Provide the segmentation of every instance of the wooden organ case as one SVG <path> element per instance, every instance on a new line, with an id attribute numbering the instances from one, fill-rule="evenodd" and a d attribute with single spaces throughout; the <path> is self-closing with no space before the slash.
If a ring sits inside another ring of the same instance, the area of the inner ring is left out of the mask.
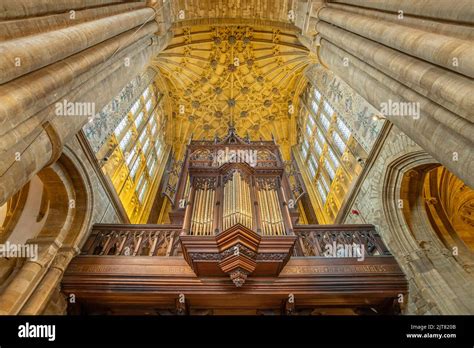
<path id="1" fill-rule="evenodd" d="M 175 208 L 171 214 L 173 224 L 182 224 L 181 242 L 185 258 L 198 276 L 212 276 L 224 273 L 228 274 L 236 286 L 241 287 L 249 275 L 277 276 L 290 257 L 296 240 L 293 227 L 298 215 L 295 205 L 295 199 L 278 146 L 272 141 L 252 141 L 239 137 L 232 128 L 224 139 L 215 139 L 211 141 L 191 141 L 188 146 L 173 199 Z"/>

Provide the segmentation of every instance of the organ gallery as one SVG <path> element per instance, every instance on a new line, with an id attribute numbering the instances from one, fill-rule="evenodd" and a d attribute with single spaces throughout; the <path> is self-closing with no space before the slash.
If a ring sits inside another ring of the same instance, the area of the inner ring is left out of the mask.
<path id="1" fill-rule="evenodd" d="M 296 163 L 285 163 L 275 140 L 255 141 L 240 137 L 231 126 L 227 135 L 221 139 L 216 137 L 212 140 L 190 140 L 178 171 L 170 174 L 165 191 L 171 203 L 170 225 L 95 225 L 79 256 L 72 261 L 63 278 L 62 287 L 66 294 L 74 294 L 79 301 L 69 309 L 78 314 L 219 314 L 317 314 L 328 313 L 361 314 L 375 310 L 379 313 L 398 313 L 400 309 L 399 297 L 408 295 L 406 279 L 397 263 L 372 225 L 299 225 L 298 200 L 307 193 L 299 172 L 291 169 Z M 360 245 L 359 252 L 339 258 L 326 258 L 328 247 Z M 186 302 L 180 302 L 177 294 L 184 296 Z M 299 301 L 287 301 L 295 295 Z M 112 272 L 114 281 L 109 280 Z"/>

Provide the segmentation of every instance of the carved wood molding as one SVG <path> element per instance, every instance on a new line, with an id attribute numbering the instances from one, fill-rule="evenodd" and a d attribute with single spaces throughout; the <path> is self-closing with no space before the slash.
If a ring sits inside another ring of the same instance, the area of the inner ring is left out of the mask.
<path id="1" fill-rule="evenodd" d="M 214 276 L 228 274 L 237 287 L 241 287 L 248 277 L 255 275 L 260 276 L 277 276 L 291 256 L 297 236 L 280 236 L 266 237 L 260 235 L 240 224 L 236 224 L 216 236 L 209 237 L 191 236 L 180 236 L 184 256 L 186 260 L 198 276 Z"/>

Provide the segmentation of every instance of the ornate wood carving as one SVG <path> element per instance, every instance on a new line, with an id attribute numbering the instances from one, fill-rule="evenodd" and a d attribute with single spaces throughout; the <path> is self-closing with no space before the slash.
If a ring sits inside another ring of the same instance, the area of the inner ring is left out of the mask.
<path id="1" fill-rule="evenodd" d="M 248 277 L 255 275 L 262 276 L 277 276 L 289 259 L 293 250 L 293 246 L 296 240 L 296 236 L 280 236 L 264 237 L 241 225 L 237 224 L 214 237 L 180 236 L 184 257 L 198 276 L 212 276 L 228 274 L 236 286 L 241 287 Z"/>
<path id="2" fill-rule="evenodd" d="M 309 309 L 309 315 L 314 308 L 335 306 L 350 308 L 366 308 L 373 307 L 382 310 L 389 310 L 387 304 L 403 294 L 405 298 L 408 290 L 407 282 L 403 273 L 392 256 L 371 256 L 362 261 L 351 258 L 300 257 L 290 259 L 278 276 L 256 276 L 256 271 L 246 279 L 244 285 L 237 288 L 227 274 L 202 277 L 197 276 L 182 257 L 110 257 L 81 255 L 73 259 L 66 271 L 62 283 L 63 292 L 67 295 L 74 293 L 80 305 L 85 305 L 90 310 L 104 305 L 115 309 L 119 315 L 121 306 L 131 305 L 143 314 L 151 308 L 176 314 L 177 300 L 180 294 L 186 294 L 186 310 L 192 313 L 193 309 L 220 308 L 267 308 L 278 313 L 289 298 L 289 294 L 294 294 L 295 315 L 303 309 Z M 233 277 L 238 281 L 246 275 L 235 272 Z M 261 246 L 266 241 L 262 237 Z M 267 245 L 267 249 L 273 248 Z"/>
<path id="3" fill-rule="evenodd" d="M 355 245 L 364 251 L 364 256 L 391 255 L 383 243 L 380 236 L 376 231 L 373 225 L 302 225 L 296 227 L 294 231 L 299 240 L 299 249 L 297 255 L 304 256 L 323 256 L 328 246 L 334 245 L 353 246 Z"/>
<path id="4" fill-rule="evenodd" d="M 179 242 L 179 234 L 181 230 L 181 226 L 163 225 L 104 225 L 94 225 L 90 235 L 83 248 L 81 255 L 87 255 L 132 256 L 175 256 L 180 253 Z"/>

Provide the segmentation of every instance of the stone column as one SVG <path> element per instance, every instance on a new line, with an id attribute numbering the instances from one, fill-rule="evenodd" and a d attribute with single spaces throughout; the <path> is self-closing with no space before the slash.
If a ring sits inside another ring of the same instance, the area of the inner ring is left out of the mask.
<path id="1" fill-rule="evenodd" d="M 54 259 L 51 265 L 32 295 L 28 300 L 19 313 L 21 315 L 37 315 L 42 313 L 47 305 L 53 293 L 57 287 L 67 266 L 71 260 L 79 251 L 78 249 L 70 248 L 60 249 Z"/>
<path id="2" fill-rule="evenodd" d="M 0 295 L 0 315 L 17 315 L 28 299 L 34 292 L 38 284 L 45 273 L 48 266 L 51 262 L 58 249 L 58 244 L 53 240 L 49 239 L 47 240 L 32 240 L 27 243 L 38 244 L 39 254 L 36 260 L 28 259 L 14 277 L 14 278 L 3 291 Z"/>
<path id="3" fill-rule="evenodd" d="M 447 0 L 417 2 L 406 0 L 331 0 L 317 11 L 315 25 L 317 35 L 316 39 L 308 37 L 304 43 L 317 54 L 322 65 L 336 73 L 376 108 L 381 110 L 383 103 L 416 103 L 420 108 L 420 119 L 409 116 L 386 115 L 386 117 L 448 169 L 474 188 L 474 179 L 472 175 L 474 169 L 473 102 L 474 53 L 472 25 L 474 14 L 474 8 L 470 0 L 461 0 L 454 2 Z"/>
<path id="4" fill-rule="evenodd" d="M 320 20 L 359 35 L 367 39 L 378 42 L 389 47 L 440 66 L 470 77 L 474 77 L 474 60 L 469 58 L 474 55 L 474 47 L 470 42 L 452 37 L 436 34 L 422 30 L 416 29 L 400 24 L 390 23 L 369 17 L 330 8 L 322 8 L 318 14 Z M 458 59 L 459 64 L 454 66 L 453 62 L 454 58 Z"/>
<path id="5" fill-rule="evenodd" d="M 56 105 L 64 101 L 78 104 L 85 103 L 94 104 L 96 114 L 134 77 L 146 68 L 152 57 L 165 47 L 170 38 L 170 7 L 156 1 L 136 1 L 127 4 L 106 0 L 89 0 L 79 7 L 65 0 L 35 2 L 20 0 L 14 6 L 9 3 L 1 5 L 0 19 L 15 19 L 9 27 L 0 24 L 0 51 L 0 72 L 0 125 L 0 206 L 44 167 L 54 163 L 61 154 L 63 144 L 76 134 L 88 120 L 87 115 L 57 116 Z M 158 23 L 158 17 L 169 19 Z"/>
<path id="6" fill-rule="evenodd" d="M 420 117 L 416 119 L 410 116 L 388 116 L 386 117 L 447 168 L 469 185 L 474 186 L 474 178 L 471 174 L 474 170 L 474 160 L 473 141 L 467 133 L 465 137 L 461 135 L 465 132 L 452 130 L 457 128 L 459 124 L 464 122 L 462 118 L 455 115 L 394 80 L 355 57 L 326 41 L 322 39 L 320 56 L 331 68 L 334 72 L 340 76 L 371 104 L 379 108 L 381 103 L 389 101 L 396 102 L 415 102 L 420 103 Z M 447 125 L 439 121 L 443 119 L 444 114 L 448 120 L 457 120 L 457 123 Z M 351 63 L 350 67 L 344 66 L 344 58 L 349 58 Z"/>
<path id="7" fill-rule="evenodd" d="M 337 3 L 357 6 L 358 7 L 369 8 L 398 14 L 398 11 L 402 11 L 408 15 L 413 15 L 417 16 L 458 22 L 471 23 L 474 15 L 474 10 L 471 0 L 458 0 L 454 1 L 450 0 L 427 0 L 423 1 L 403 0 L 379 0 L 375 1 L 371 0 L 329 0 L 330 3 Z"/>
<path id="8" fill-rule="evenodd" d="M 327 40 L 381 71 L 412 89 L 438 103 L 451 111 L 460 115 L 467 120 L 474 121 L 473 111 L 474 107 L 474 85 L 471 79 L 460 74 L 455 73 L 428 63 L 424 61 L 398 51 L 365 39 L 360 36 L 320 21 L 316 27 L 320 34 Z"/>

